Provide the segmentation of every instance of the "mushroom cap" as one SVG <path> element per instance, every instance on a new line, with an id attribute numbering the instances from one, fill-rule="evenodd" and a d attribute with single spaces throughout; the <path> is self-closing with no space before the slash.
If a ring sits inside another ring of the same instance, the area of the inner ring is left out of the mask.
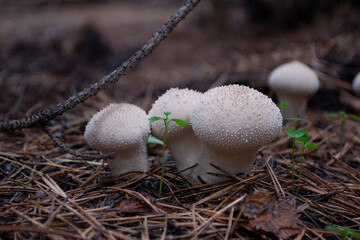
<path id="1" fill-rule="evenodd" d="M 352 84 L 353 91 L 357 93 L 358 94 L 360 94 L 360 71 L 355 77 Z"/>
<path id="2" fill-rule="evenodd" d="M 126 103 L 116 104 L 113 103 L 98 112 L 91 118 L 86 127 L 84 136 L 87 143 L 92 147 L 103 152 L 108 152 L 131 149 L 139 146 L 145 144 L 150 133 L 150 124 L 146 112 L 142 109 L 134 105 Z"/>
<path id="3" fill-rule="evenodd" d="M 203 94 L 194 90 L 186 89 L 171 88 L 158 98 L 153 104 L 151 109 L 148 114 L 150 118 L 156 116 L 161 117 L 165 117 L 164 112 L 170 112 L 169 119 L 180 119 L 185 121 L 189 124 L 186 126 L 180 126 L 173 122 L 170 122 L 167 131 L 168 140 L 171 140 L 171 138 L 175 138 L 183 133 L 187 129 L 191 129 L 190 122 L 190 115 L 194 104 L 200 97 Z M 164 137 L 164 133 L 165 129 L 163 121 L 157 121 L 151 123 L 151 127 L 152 133 L 155 137 L 162 139 Z"/>
<path id="4" fill-rule="evenodd" d="M 279 66 L 272 71 L 269 77 L 269 86 L 276 91 L 284 91 L 290 93 L 299 94 L 303 94 L 307 95 L 316 93 L 319 88 L 319 80 L 317 74 L 310 68 L 306 65 L 298 61 L 293 61 Z"/>
<path id="5" fill-rule="evenodd" d="M 231 85 L 213 88 L 204 93 L 197 102 L 194 107 L 191 116 L 191 122 L 193 130 L 196 136 L 207 145 L 217 149 L 232 151 L 254 150 L 274 140 L 280 133 L 282 126 L 282 116 L 280 110 L 270 98 L 256 90 L 245 86 Z"/>

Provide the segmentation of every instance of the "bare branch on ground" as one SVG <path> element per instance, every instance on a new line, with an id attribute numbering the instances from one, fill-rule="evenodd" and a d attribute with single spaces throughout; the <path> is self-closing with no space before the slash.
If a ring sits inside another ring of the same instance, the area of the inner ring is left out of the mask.
<path id="1" fill-rule="evenodd" d="M 166 21 L 164 25 L 160 27 L 158 31 L 153 35 L 149 41 L 145 44 L 118 68 L 108 75 L 102 78 L 102 79 L 79 92 L 75 95 L 55 105 L 49 107 L 27 117 L 20 119 L 0 122 L 0 132 L 3 132 L 11 130 L 17 130 L 32 127 L 39 124 L 46 125 L 51 120 L 59 116 L 95 95 L 102 90 L 106 88 L 109 84 L 117 82 L 121 77 L 125 75 L 133 68 L 138 65 L 140 61 L 146 58 L 157 46 L 161 41 L 165 39 L 182 20 L 196 7 L 200 0 L 188 0 L 185 4 L 181 6 L 177 12 Z"/>

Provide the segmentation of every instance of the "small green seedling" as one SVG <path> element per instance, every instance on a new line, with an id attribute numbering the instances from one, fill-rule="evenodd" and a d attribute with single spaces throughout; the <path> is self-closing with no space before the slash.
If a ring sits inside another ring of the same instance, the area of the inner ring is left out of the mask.
<path id="1" fill-rule="evenodd" d="M 283 109 L 284 110 L 288 108 L 289 107 L 289 103 L 286 101 L 282 101 L 278 103 L 279 108 Z"/>
<path id="2" fill-rule="evenodd" d="M 159 192 L 159 202 L 161 198 L 162 187 L 164 172 L 164 164 L 165 160 L 164 159 L 165 153 L 165 149 L 167 132 L 168 124 L 169 126 L 170 122 L 174 122 L 179 125 L 182 126 L 187 126 L 187 125 L 186 121 L 179 119 L 169 119 L 169 117 L 168 116 L 172 113 L 168 112 L 164 112 L 165 118 L 160 117 L 156 116 L 149 118 L 149 121 L 152 122 L 163 120 L 164 122 L 165 127 L 164 134 L 163 142 L 162 147 L 163 145 L 162 152 L 162 168 L 160 185 Z"/>
<path id="3" fill-rule="evenodd" d="M 296 129 L 297 125 L 297 123 L 299 120 L 303 120 L 300 118 L 287 118 L 287 120 L 291 120 L 294 121 L 294 128 L 292 129 L 286 129 L 285 132 L 287 135 L 293 138 L 292 156 L 292 184 L 293 194 L 295 190 L 294 179 L 294 165 L 295 165 L 294 161 L 295 143 L 295 139 L 301 137 L 303 137 L 306 133 L 306 131 L 304 130 L 298 130 Z"/>
<path id="4" fill-rule="evenodd" d="M 300 167 L 298 179 L 299 179 L 299 182 L 301 178 L 302 168 L 303 156 L 305 149 L 314 150 L 318 148 L 315 144 L 309 144 L 307 143 L 309 140 L 307 136 L 308 132 L 305 130 L 298 130 L 296 129 L 297 125 L 297 122 L 303 119 L 297 118 L 287 118 L 287 120 L 291 120 L 294 121 L 294 128 L 292 129 L 287 129 L 286 128 L 285 133 L 292 138 L 293 138 L 292 160 L 292 184 L 293 194 L 295 190 L 294 179 L 294 159 L 295 145 L 295 141 L 298 141 L 303 143 L 303 145 L 301 155 Z"/>
<path id="5" fill-rule="evenodd" d="M 325 228 L 328 230 L 340 233 L 342 234 L 342 240 L 346 240 L 349 235 L 353 237 L 354 237 L 354 239 L 360 240 L 360 233 L 347 228 L 343 228 L 341 229 L 337 227 L 331 225 L 327 225 Z"/>
<path id="6" fill-rule="evenodd" d="M 325 117 L 328 118 L 338 118 L 340 121 L 340 160 L 342 159 L 343 145 L 344 145 L 343 138 L 343 129 L 344 123 L 346 118 L 350 118 L 354 120 L 358 120 L 359 118 L 359 116 L 352 114 L 348 114 L 344 111 L 338 111 L 340 112 L 330 114 Z"/>
<path id="7" fill-rule="evenodd" d="M 306 132 L 306 134 L 304 136 L 295 138 L 295 140 L 296 140 L 303 143 L 302 152 L 301 150 L 301 155 L 300 166 L 298 179 L 300 183 L 302 170 L 303 157 L 305 149 L 307 149 L 313 151 L 317 149 L 318 147 L 317 145 L 308 143 L 309 139 L 307 136 L 308 132 L 306 130 L 302 130 Z M 300 131 L 299 129 L 298 131 Z"/>

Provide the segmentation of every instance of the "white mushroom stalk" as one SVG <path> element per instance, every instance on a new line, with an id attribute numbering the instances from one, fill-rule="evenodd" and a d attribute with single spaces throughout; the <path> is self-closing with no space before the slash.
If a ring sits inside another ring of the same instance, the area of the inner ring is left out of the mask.
<path id="1" fill-rule="evenodd" d="M 264 145 L 272 141 L 279 135 L 282 125 L 282 117 L 279 109 L 270 98 L 256 90 L 245 86 L 230 85 L 214 88 L 203 94 L 194 106 L 191 116 L 190 122 L 194 132 L 202 144 L 199 159 L 199 165 L 194 173 L 207 183 L 217 182 L 230 179 L 224 176 L 215 176 L 206 173 L 209 172 L 218 173 L 224 175 L 209 164 L 212 163 L 220 167 L 229 173 L 234 175 L 251 173 L 252 167 L 256 157 L 258 149 Z"/>
<path id="2" fill-rule="evenodd" d="M 167 131 L 167 135 L 166 144 L 170 151 L 175 161 L 178 171 L 181 171 L 197 164 L 197 154 L 199 153 L 200 145 L 192 130 L 190 123 L 190 116 L 194 103 L 199 99 L 202 94 L 199 92 L 193 90 L 173 88 L 167 91 L 154 102 L 151 109 L 148 114 L 150 118 L 156 116 L 163 117 L 165 112 L 171 112 L 170 118 L 185 120 L 188 124 L 186 127 L 177 125 L 175 122 L 170 122 Z M 163 139 L 165 130 L 164 123 L 161 121 L 151 122 L 151 127 L 152 133 L 156 138 Z M 181 174 L 187 179 L 192 180 L 192 174 L 193 168 L 183 171 Z"/>
<path id="3" fill-rule="evenodd" d="M 120 104 L 111 104 L 94 115 L 88 123 L 85 132 L 85 139 L 89 145 L 103 153 L 115 153 L 115 158 L 107 161 L 112 171 L 112 175 L 116 175 L 133 171 L 147 171 L 149 168 L 149 162 L 147 152 L 147 140 L 150 133 L 150 124 L 146 112 L 140 108 L 131 104 L 124 103 Z"/>
<path id="4" fill-rule="evenodd" d="M 317 74 L 310 68 L 304 64 L 298 61 L 293 61 L 288 63 L 281 65 L 272 71 L 269 77 L 269 86 L 276 92 L 279 102 L 286 101 L 289 105 L 287 108 L 282 110 L 283 116 L 285 118 L 298 117 L 302 117 L 306 110 L 307 101 L 309 96 L 317 92 L 319 88 L 319 80 Z"/>
<path id="5" fill-rule="evenodd" d="M 359 95 L 360 95 L 360 71 L 354 78 L 352 85 L 352 87 L 353 91 Z"/>

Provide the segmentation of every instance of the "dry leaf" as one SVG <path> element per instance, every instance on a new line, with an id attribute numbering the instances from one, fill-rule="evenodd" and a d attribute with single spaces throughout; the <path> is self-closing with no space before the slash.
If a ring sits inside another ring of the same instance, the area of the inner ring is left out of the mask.
<path id="1" fill-rule="evenodd" d="M 148 207 L 148 205 L 143 201 L 137 198 L 129 198 L 131 199 L 126 199 L 122 201 L 115 207 L 117 211 L 124 212 L 136 212 Z M 149 202 L 153 203 L 157 200 L 149 194 L 147 193 L 142 193 L 142 194 Z"/>
<path id="2" fill-rule="evenodd" d="M 256 229 L 271 232 L 281 239 L 286 239 L 296 234 L 300 234 L 304 230 L 304 225 L 298 217 L 298 211 L 295 205 L 295 199 L 291 197 L 284 197 L 277 199 L 269 194 L 267 191 L 261 190 L 257 190 L 247 198 L 243 206 L 244 208 L 243 214 L 250 219 L 250 226 Z"/>

